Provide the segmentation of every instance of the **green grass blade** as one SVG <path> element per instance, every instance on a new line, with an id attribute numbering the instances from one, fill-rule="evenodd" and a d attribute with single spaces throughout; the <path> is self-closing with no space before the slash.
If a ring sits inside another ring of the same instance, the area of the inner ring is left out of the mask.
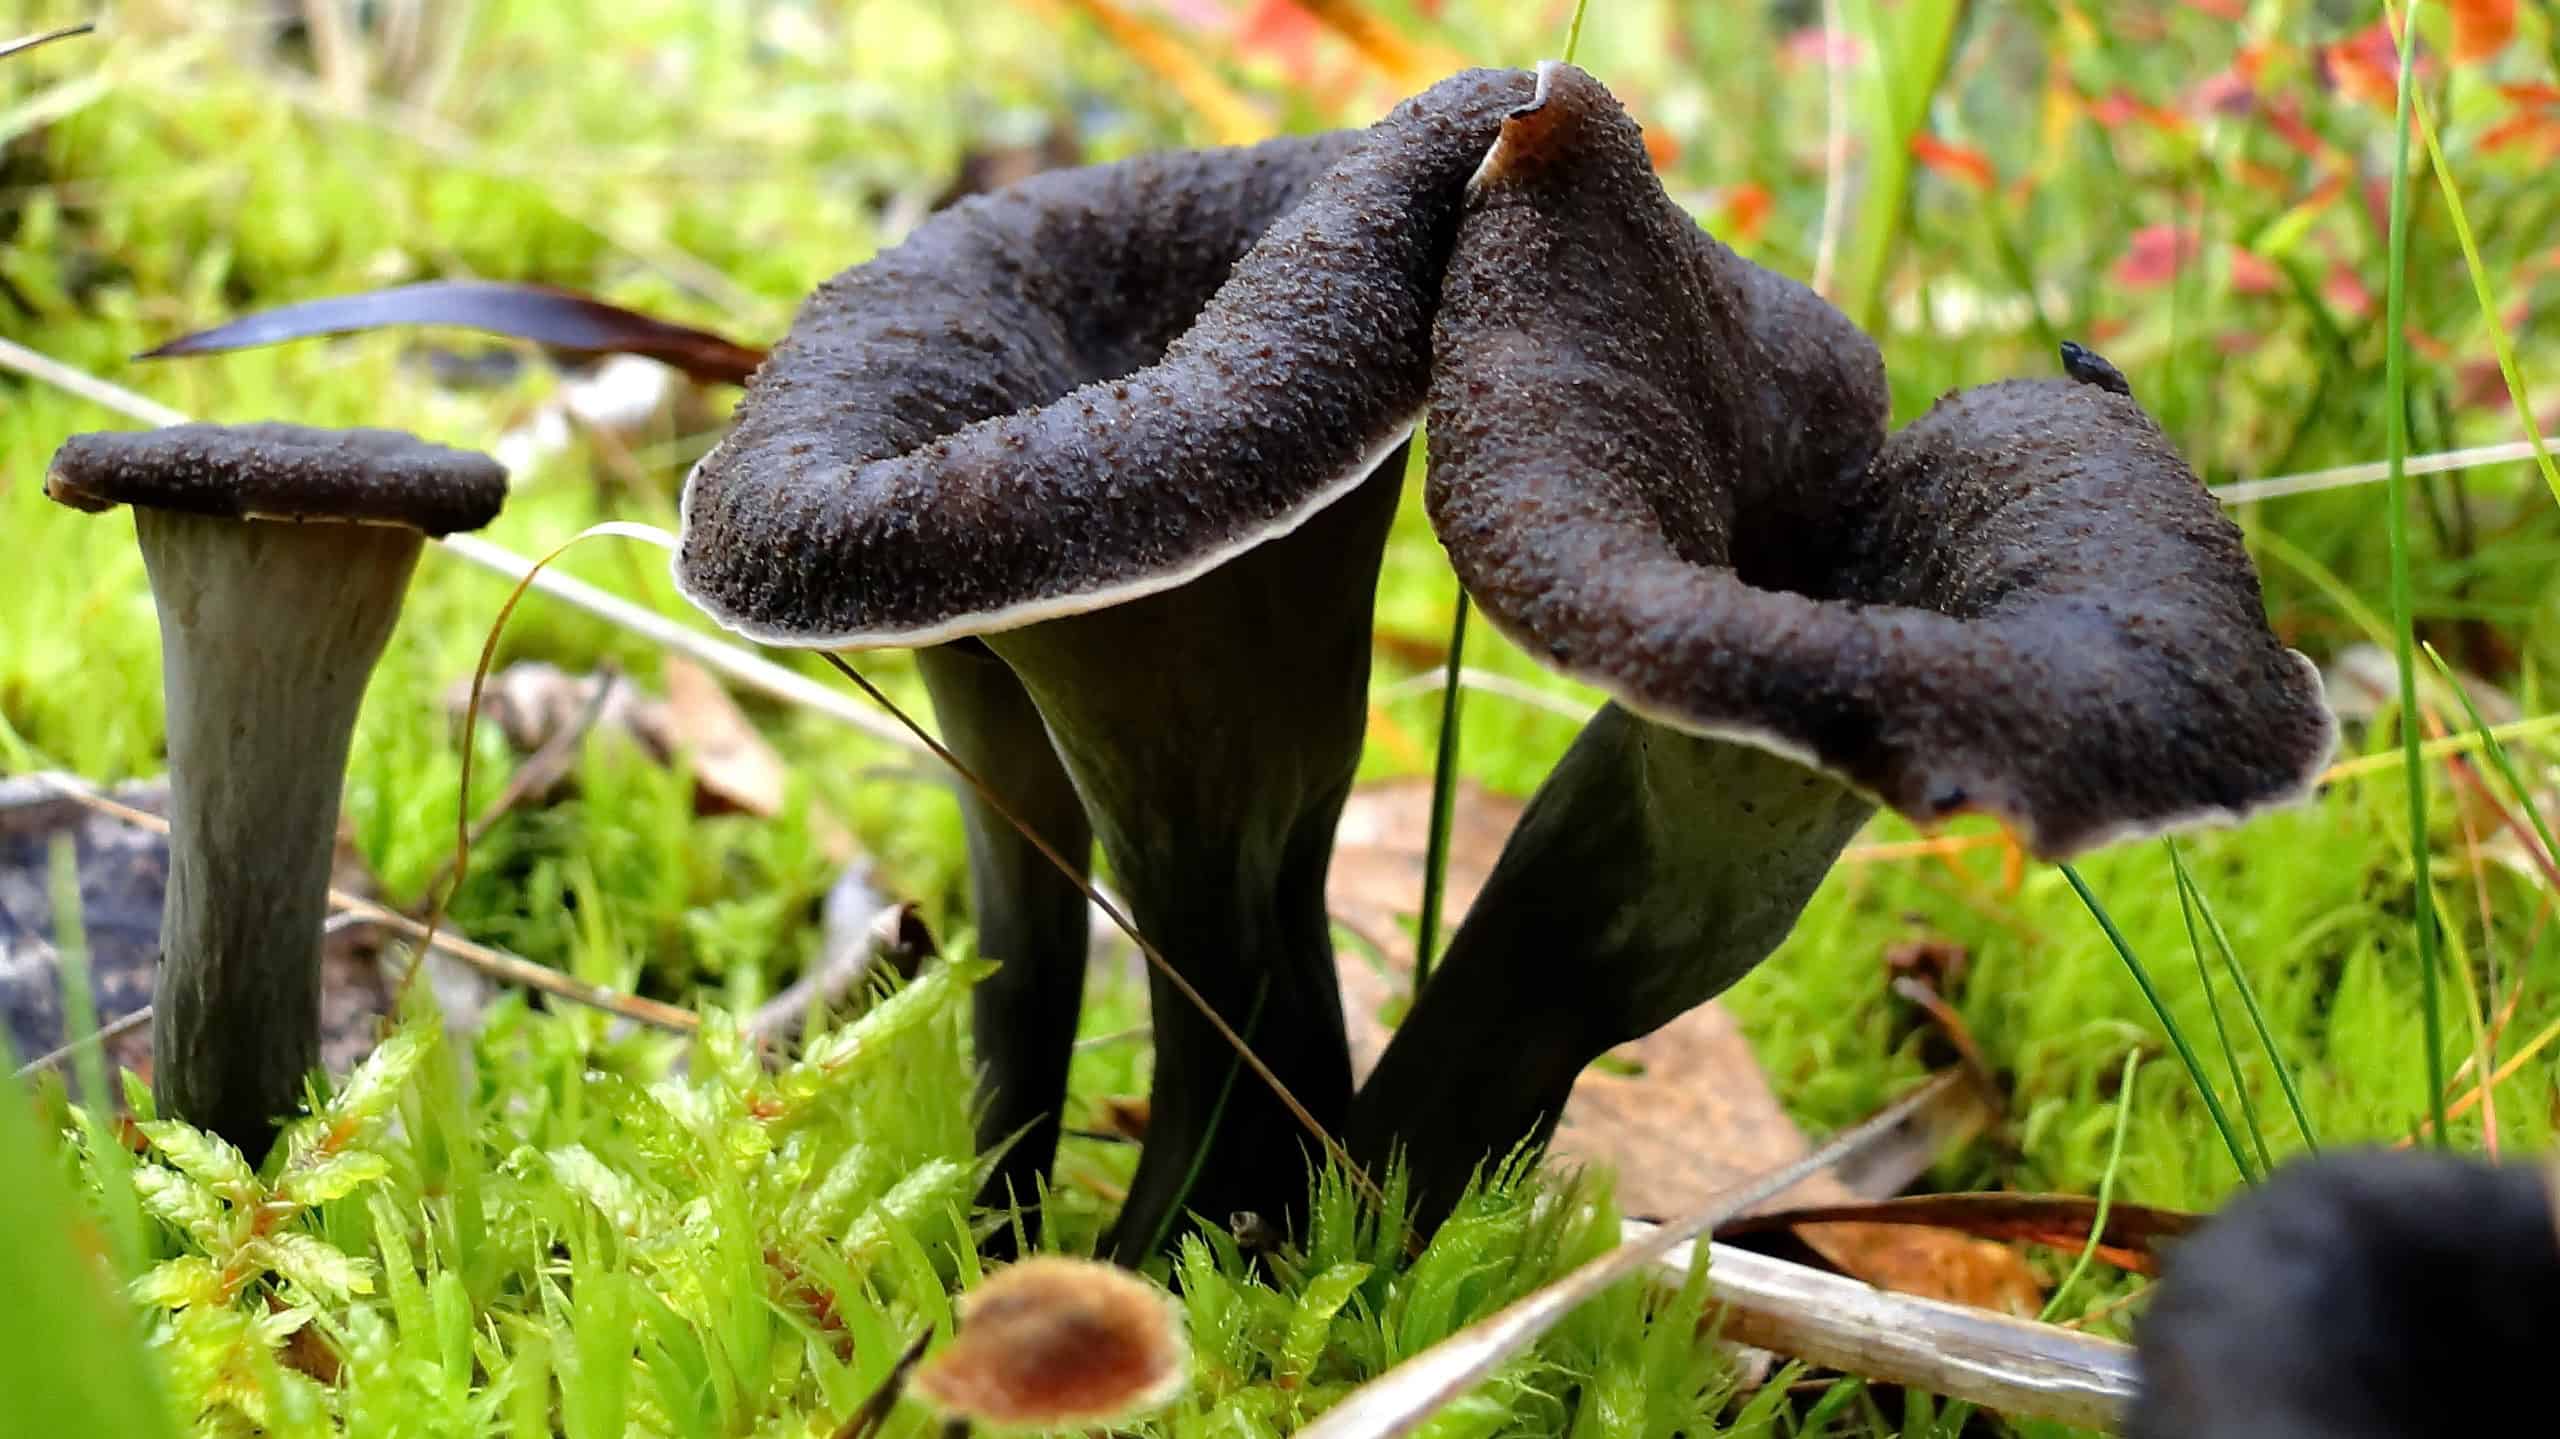
<path id="1" fill-rule="evenodd" d="M 1880 331 L 1885 280 L 1907 224 L 1914 164 L 1912 139 L 1925 126 L 1928 108 L 1948 70 L 1964 6 L 1961 0 L 1917 0 L 1885 11 L 1872 0 L 1854 0 L 1855 26 L 1881 74 L 1870 119 L 1869 172 L 1843 274 L 1840 307 L 1868 332 Z"/>
<path id="2" fill-rule="evenodd" d="M 2409 553 L 2407 452 L 2409 447 L 2406 313 L 2410 205 L 2409 180 L 2416 44 L 2410 31 L 2418 7 L 2414 3 L 2402 10 L 2393 161 L 2389 203 L 2385 320 L 2388 538 L 2404 776 L 2408 797 L 2415 936 L 2421 974 L 2427 1101 L 2438 1145 L 2450 1144 L 2444 1089 L 2445 1071 L 2436 911 L 2427 874 L 2430 856 L 2427 781 L 2421 753 L 2421 713 L 2417 704 L 2414 650 L 2414 594 Z"/>
<path id="3" fill-rule="evenodd" d="M 2465 260 L 2467 273 L 2491 341 L 2503 382 L 2515 412 L 2524 429 L 2541 476 L 2555 500 L 2560 500 L 2560 473 L 2534 413 L 2520 371 L 2511 334 L 2504 322 L 2454 177 L 2423 106 L 2413 99 L 2414 114 L 2451 226 Z"/>
<path id="4" fill-rule="evenodd" d="M 1577 0 L 1569 25 L 1562 57 L 1564 62 L 1570 64 L 1575 61 L 1590 0 Z"/>
<path id="5" fill-rule="evenodd" d="M 2252 1169 L 2239 1137 L 2197 1055 L 2174 1018 L 2144 966 L 2101 901 L 2071 864 L 2057 866 L 2121 959 L 2151 1007 L 2186 1068 L 2244 1181 L 2252 1177 Z"/>
<path id="6" fill-rule="evenodd" d="M 2288 1062 L 2267 1019 L 2246 970 L 2238 958 L 2207 895 L 2185 869 L 2181 853 L 2172 840 L 2170 856 L 2184 886 L 2192 892 L 2206 929 L 2222 958 L 2260 1042 L 2274 1068 L 2280 1086 L 2307 1148 L 2315 1153 L 2320 1147 L 2316 1132 L 2300 1093 L 2292 1065 Z"/>
<path id="7" fill-rule="evenodd" d="M 2055 1286 L 2037 1322 L 2052 1323 L 2065 1295 L 2085 1274 L 2106 1231 L 2115 1183 L 2121 1169 L 2124 1145 L 2129 1125 L 2131 1102 L 2140 1055 L 2128 1053 L 2120 1077 L 2118 1103 L 2108 1162 L 2101 1175 L 2095 1211 L 2089 1234 L 2071 1269 Z"/>
<path id="8" fill-rule="evenodd" d="M 81 1096 L 80 1110 L 117 1272 L 129 1279 L 142 1273 L 146 1251 L 146 1229 L 132 1178 L 133 1157 L 113 1132 L 117 1090 L 108 1081 L 103 1044 L 89 1037 L 100 1034 L 80 892 L 76 844 L 68 835 L 57 836 L 48 851 L 58 973 L 63 1001 L 63 1039 L 82 1041 L 71 1057 Z"/>
<path id="9" fill-rule="evenodd" d="M 8 1432 L 39 1435 L 169 1436 L 175 1431 L 157 1377 L 133 1323 L 131 1308 L 109 1288 L 109 1271 L 92 1261 L 79 1235 L 80 1209 L 37 1128 L 36 1110 L 18 1084 L 0 1084 L 0 1190 L 0 1293 L 10 1297 L 0 1308 L 0 1394 L 7 1394 Z M 4 1033 L 0 1034 L 0 1070 L 14 1070 Z"/>
<path id="10" fill-rule="evenodd" d="M 2496 733 L 2481 714 L 2468 692 L 2432 645 L 2424 645 L 2424 651 L 2458 701 L 2482 748 L 2521 809 L 2547 854 L 2560 861 L 2560 843 L 2556 843 L 2533 795 Z"/>
<path id="11" fill-rule="evenodd" d="M 2263 1179 L 2275 1167 L 2252 1093 L 2242 1072 L 2220 1004 L 2217 989 L 2198 928 L 2195 887 L 2183 864 L 2179 862 L 2173 841 L 2164 837 L 2163 844 L 2168 848 L 2177 886 L 2183 925 L 2231 1083 L 2258 1160 L 2257 1178 Z"/>

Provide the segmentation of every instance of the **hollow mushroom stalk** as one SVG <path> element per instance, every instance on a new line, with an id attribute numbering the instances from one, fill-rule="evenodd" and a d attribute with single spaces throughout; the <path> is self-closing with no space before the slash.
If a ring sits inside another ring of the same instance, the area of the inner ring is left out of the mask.
<path id="1" fill-rule="evenodd" d="M 390 431 L 190 424 L 149 431 L 74 435 L 54 456 L 45 485 L 50 498 L 84 511 L 130 506 L 161 626 L 170 788 L 170 860 L 153 1015 L 153 1081 L 161 1111 L 219 1135 L 254 1160 L 264 1153 L 318 1058 L 320 949 L 343 779 L 356 715 L 426 537 L 483 526 L 502 506 L 507 478 L 495 461 Z"/>
<path id="2" fill-rule="evenodd" d="M 2079 380 L 2011 381 L 1954 393 L 1888 440 L 1882 367 L 1873 343 L 1809 290 L 1736 257 L 1678 211 L 1650 171 L 1636 126 L 1589 75 L 1550 64 L 1532 101 L 1510 117 L 1471 194 L 1437 319 L 1427 506 L 1459 576 L 1489 622 L 1534 655 L 1612 696 L 1533 798 L 1443 961 L 1357 1098 L 1349 1146 L 1371 1164 L 1402 1148 L 1425 1216 L 1444 1211 L 1475 1166 L 1551 1129 L 1584 1065 L 1712 997 L 1770 954 L 1877 801 L 1926 825 L 1968 810 L 1999 815 L 2043 858 L 2193 821 L 2232 818 L 2306 794 L 2334 741 L 2313 668 L 2272 636 L 2242 539 L 2110 367 L 2082 351 Z"/>
<path id="3" fill-rule="evenodd" d="M 849 650 L 981 638 L 1030 695 L 1142 931 L 1325 1128 L 1339 1125 L 1349 1100 L 1349 1067 L 1322 892 L 1330 839 L 1361 745 L 1374 585 L 1408 434 L 1426 398 L 1433 308 L 1469 176 L 1532 81 L 1525 73 L 1474 71 L 1447 80 L 1365 131 L 1046 175 L 943 211 L 900 246 L 822 286 L 748 390 L 734 431 L 687 482 L 677 584 L 721 623 L 769 643 Z M 1182 1214 L 1280 1209 L 1305 1192 L 1310 1137 L 1183 995 L 1159 974 L 1152 981 L 1156 1075 L 1148 1140 L 1113 1242 L 1119 1258 L 1144 1255 Z"/>

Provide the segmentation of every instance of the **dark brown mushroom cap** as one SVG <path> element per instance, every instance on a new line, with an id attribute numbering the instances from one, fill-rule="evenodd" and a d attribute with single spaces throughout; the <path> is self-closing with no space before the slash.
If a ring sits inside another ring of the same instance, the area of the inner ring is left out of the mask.
<path id="1" fill-rule="evenodd" d="M 1636 128 L 1589 76 L 1563 67 L 1542 74 L 1541 104 L 1511 123 L 1541 134 L 1508 164 L 1489 163 L 1445 282 L 1432 406 L 1431 517 L 1463 581 L 1491 621 L 1528 648 L 1659 724 L 1752 742 L 1831 772 L 1923 823 L 1982 809 L 2016 824 L 2039 855 L 2065 855 L 2131 832 L 2247 811 L 2303 794 L 2329 753 L 2334 731 L 2311 665 L 2272 636 L 2242 539 L 2138 403 L 2097 383 L 2018 380 L 1953 394 L 1873 455 L 1883 405 L 1867 342 L 1842 322 L 1811 328 L 1820 301 L 1699 236 L 1653 180 Z M 1826 371 L 1820 351 L 1850 356 Z"/>
<path id="2" fill-rule="evenodd" d="M 1431 313 L 1466 187 L 1506 112 L 1530 93 L 1526 73 L 1471 70 L 1403 103 L 1367 132 L 1277 141 L 1248 149 L 1170 154 L 1043 176 L 943 211 L 900 245 L 822 286 L 748 388 L 733 431 L 689 479 L 676 577 L 686 595 L 724 624 L 768 642 L 834 647 L 929 643 L 1106 606 L 1176 585 L 1294 526 L 1360 481 L 1411 429 L 1429 383 Z"/>
<path id="3" fill-rule="evenodd" d="M 427 442 L 404 432 L 379 429 L 323 429 L 278 422 L 234 425 L 191 423 L 148 430 L 87 433 L 68 438 L 53 457 L 44 488 L 49 498 L 92 513 L 119 505 L 230 518 L 375 524 L 413 528 L 433 536 L 480 528 L 496 516 L 506 496 L 505 468 L 485 455 Z"/>

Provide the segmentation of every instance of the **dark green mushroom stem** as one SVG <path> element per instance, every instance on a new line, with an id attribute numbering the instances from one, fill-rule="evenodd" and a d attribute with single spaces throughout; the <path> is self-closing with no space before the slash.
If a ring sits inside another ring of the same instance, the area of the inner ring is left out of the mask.
<path id="1" fill-rule="evenodd" d="M 770 642 L 844 649 L 981 637 L 1031 695 L 1142 930 L 1326 1129 L 1342 1123 L 1350 1079 L 1322 893 L 1330 836 L 1360 751 L 1372 593 L 1408 433 L 1429 385 L 1431 316 L 1466 186 L 1505 112 L 1530 93 L 1525 73 L 1468 72 L 1407 103 L 1369 131 L 1047 175 L 943 211 L 904 244 L 822 287 L 749 389 L 734 432 L 688 482 L 678 583 L 721 622 Z M 1302 1196 L 1314 1139 L 1161 976 L 1155 985 L 1156 1087 L 1148 1140 L 1113 1246 L 1124 1260 L 1143 1255 L 1188 1209 L 1222 1220 L 1235 1207 L 1281 1216 Z"/>
<path id="2" fill-rule="evenodd" d="M 1036 1238 L 1043 1220 L 1037 1204 L 1059 1140 L 1060 1110 L 1082 994 L 1089 937 L 1088 901 L 1081 887 L 1014 826 L 1016 819 L 1080 871 L 1092 852 L 1091 830 L 1073 785 L 1049 744 L 1039 713 L 1012 672 L 977 640 L 919 648 L 917 664 L 932 699 L 944 744 L 1002 799 L 1010 820 L 969 785 L 959 786 L 977 952 L 1000 966 L 973 991 L 973 1036 L 984 1100 L 977 1133 L 983 1151 L 1005 1146 L 980 1195 L 988 1206 L 1023 1208 L 1025 1235 Z M 1010 1224 L 991 1241 L 1000 1251 L 1011 1247 Z"/>
<path id="3" fill-rule="evenodd" d="M 2076 365 L 2089 379 L 1998 384 L 1952 395 L 1902 434 L 1883 439 L 1884 389 L 1872 344 L 1808 291 L 1742 261 L 1689 224 L 1654 181 L 1633 122 L 1581 71 L 1546 67 L 1537 101 L 1510 119 L 1471 201 L 1436 327 L 1429 508 L 1454 565 L 1489 621 L 1530 651 L 1614 696 L 1542 787 L 1441 965 L 1357 1099 L 1350 1148 L 1373 1165 L 1403 1147 L 1425 1217 L 1444 1209 L 1476 1165 L 1550 1129 L 1583 1065 L 1717 994 L 1773 950 L 1876 798 L 1923 823 L 1982 809 L 2011 822 L 2038 855 L 2061 856 L 2130 833 L 2245 812 L 2304 793 L 2331 746 L 2331 724 L 2310 665 L 2273 638 L 2240 537 L 2102 359 Z"/>
<path id="4" fill-rule="evenodd" d="M 81 510 L 130 505 L 161 624 L 170 786 L 170 860 L 153 1015 L 153 1081 L 162 1112 L 218 1134 L 255 1161 L 264 1154 L 318 1059 L 320 950 L 344 773 L 355 720 L 371 672 L 396 624 L 408 581 L 427 536 L 482 525 L 504 497 L 504 471 L 491 460 L 386 431 L 322 431 L 284 425 L 186 425 L 155 431 L 74 436 L 53 460 L 47 494 Z"/>

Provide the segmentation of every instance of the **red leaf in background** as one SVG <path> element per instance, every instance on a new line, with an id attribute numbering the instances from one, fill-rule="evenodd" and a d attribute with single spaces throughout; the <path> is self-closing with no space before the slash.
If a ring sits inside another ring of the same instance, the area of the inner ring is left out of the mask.
<path id="1" fill-rule="evenodd" d="M 2283 277 L 2273 264 L 2248 249 L 2235 245 L 2231 247 L 2230 272 L 2230 288 L 2234 293 L 2246 295 L 2264 295 L 2276 293 L 2284 287 Z"/>
<path id="2" fill-rule="evenodd" d="M 2120 87 L 2090 105 L 2090 114 L 2103 128 L 2114 129 L 2138 120 L 2153 130 L 2166 134 L 2182 133 L 2188 126 L 2185 117 L 2174 110 L 2142 100 Z"/>
<path id="3" fill-rule="evenodd" d="M 2199 83 L 2187 97 L 2187 110 L 2198 115 L 2245 115 L 2255 107 L 2258 98 L 2257 83 L 2270 52 L 2269 44 L 2242 46 L 2227 66 Z"/>
<path id="4" fill-rule="evenodd" d="M 2349 37 L 2324 48 L 2321 53 L 2322 69 L 2329 83 L 2347 98 L 2390 113 L 2396 109 L 2399 60 L 2397 47 L 2386 23 L 2378 21 Z"/>
<path id="5" fill-rule="evenodd" d="M 1802 65 L 1847 67 L 1858 63 L 1862 53 L 1855 37 L 1844 31 L 1836 32 L 1817 27 L 1806 27 L 1790 33 L 1783 42 L 1781 54 L 1788 61 Z"/>
<path id="6" fill-rule="evenodd" d="M 2320 135 L 2304 120 L 2300 100 L 2293 96 L 2271 98 L 2259 111 L 2273 132 L 2293 148 L 2308 158 L 2319 159 L 2325 154 L 2327 147 Z"/>
<path id="7" fill-rule="evenodd" d="M 2372 292 L 2352 268 L 2341 262 L 2333 262 L 2322 285 L 2322 294 L 2333 308 L 2346 318 L 2362 318 L 2373 309 Z"/>
<path id="8" fill-rule="evenodd" d="M 2156 287 L 2172 280 L 2181 267 L 2195 258 L 2199 244 L 2194 230 L 2166 224 L 2154 224 L 2137 231 L 2131 238 L 2127 251 L 2114 268 L 2114 279 L 2121 285 L 2135 289 Z"/>
<path id="9" fill-rule="evenodd" d="M 1989 158 L 1979 150 L 1942 140 L 1924 131 L 1913 134 L 1910 144 L 1914 158 L 1932 172 L 1979 190 L 1989 190 L 1996 182 L 1996 174 Z"/>
<path id="10" fill-rule="evenodd" d="M 1315 17 L 1288 0 L 1257 0 L 1237 24 L 1232 38 L 1241 53 L 1273 55 L 1293 72 L 1303 71 L 1309 63 L 1315 41 L 1323 29 Z"/>
<path id="11" fill-rule="evenodd" d="M 1757 239 L 1764 228 L 1773 208 L 1773 197 L 1767 187 L 1756 182 L 1747 181 L 1724 187 L 1719 193 L 1718 222 L 1712 229 L 1730 244 L 1748 244 Z"/>
<path id="12" fill-rule="evenodd" d="M 2498 86 L 2500 94 L 2515 106 L 2536 109 L 2560 109 L 2560 87 L 2547 83 L 2515 83 Z"/>
<path id="13" fill-rule="evenodd" d="M 2246 18 L 2247 8 L 2244 0 L 2185 0 L 2189 8 L 2218 19 L 2237 24 Z"/>
<path id="14" fill-rule="evenodd" d="M 2447 0 L 2452 26 L 2451 58 L 2458 63 L 2481 60 L 2497 53 L 2513 39 L 2516 28 L 2516 0 Z"/>
<path id="15" fill-rule="evenodd" d="M 2493 357 L 2464 362 L 2455 372 L 2454 403 L 2457 409 L 2507 409 L 2512 402 L 2501 368 Z"/>
<path id="16" fill-rule="evenodd" d="M 2560 116 L 2526 111 L 2512 115 L 2480 134 L 2477 142 L 2481 151 L 2492 153 L 2506 149 L 2539 144 L 2541 156 L 2546 160 L 2560 156 Z"/>

